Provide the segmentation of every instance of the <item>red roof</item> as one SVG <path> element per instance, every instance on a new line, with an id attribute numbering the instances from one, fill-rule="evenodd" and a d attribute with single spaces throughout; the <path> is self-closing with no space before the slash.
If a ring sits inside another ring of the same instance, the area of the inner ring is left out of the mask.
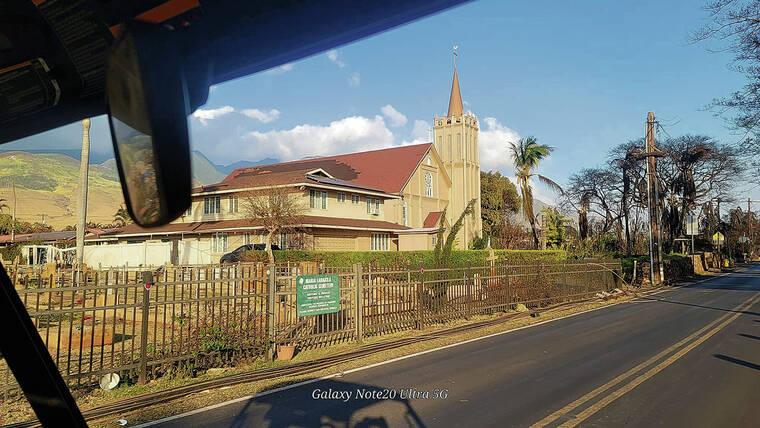
<path id="1" fill-rule="evenodd" d="M 304 181 L 306 173 L 320 168 L 336 178 L 356 185 L 389 193 L 399 193 L 430 148 L 430 143 L 405 146 L 341 155 L 300 160 L 282 163 L 236 169 L 220 183 L 204 187 L 198 191 L 222 190 L 267 185 L 300 183 Z"/>
<path id="2" fill-rule="evenodd" d="M 210 233 L 215 231 L 242 228 L 256 227 L 256 224 L 244 219 L 237 220 L 225 220 L 187 223 L 173 223 L 153 228 L 143 228 L 133 223 L 128 225 L 123 229 L 111 235 L 117 237 L 121 235 L 139 235 L 193 233 Z M 310 226 L 335 226 L 356 229 L 402 230 L 409 230 L 409 227 L 386 221 L 339 218 L 316 216 L 302 216 L 301 225 Z"/>
<path id="3" fill-rule="evenodd" d="M 430 212 L 425 219 L 423 223 L 423 228 L 433 228 L 437 226 L 440 218 L 442 214 L 442 211 L 437 211 L 433 212 Z"/>

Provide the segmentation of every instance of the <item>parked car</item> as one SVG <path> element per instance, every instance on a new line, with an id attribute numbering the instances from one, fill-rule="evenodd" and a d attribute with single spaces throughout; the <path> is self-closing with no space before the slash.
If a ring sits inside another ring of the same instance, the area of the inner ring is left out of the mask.
<path id="1" fill-rule="evenodd" d="M 248 245 L 243 245 L 230 252 L 223 255 L 220 259 L 220 263 L 234 263 L 242 261 L 245 252 L 255 250 L 259 251 L 263 251 L 267 248 L 265 244 L 246 244 Z M 281 248 L 276 244 L 272 244 L 272 250 L 278 250 Z"/>

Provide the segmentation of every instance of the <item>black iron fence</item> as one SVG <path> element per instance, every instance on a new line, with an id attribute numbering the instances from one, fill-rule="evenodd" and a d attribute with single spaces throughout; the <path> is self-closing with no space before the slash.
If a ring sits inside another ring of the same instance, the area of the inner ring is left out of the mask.
<path id="1" fill-rule="evenodd" d="M 153 283 L 148 289 L 140 269 L 115 269 L 85 272 L 81 279 L 72 271 L 59 270 L 52 272 L 11 270 L 9 274 L 60 371 L 71 387 L 91 387 L 105 374 L 117 372 L 123 380 L 143 382 L 153 377 L 233 364 L 240 359 L 266 356 L 271 359 L 278 344 L 289 344 L 301 348 L 322 346 L 410 329 L 420 329 L 427 325 L 512 309 L 519 303 L 531 308 L 586 299 L 619 286 L 620 262 L 593 261 L 510 265 L 503 261 L 492 261 L 488 265 L 449 269 L 428 269 L 421 267 L 378 268 L 359 264 L 344 268 L 331 268 L 309 263 L 268 266 L 257 264 L 194 266 L 166 266 L 152 272 Z M 336 274 L 339 281 L 339 311 L 331 313 L 302 317 L 297 314 L 297 280 L 300 275 Z M 19 394 L 15 380 L 0 357 L 0 399 Z"/>

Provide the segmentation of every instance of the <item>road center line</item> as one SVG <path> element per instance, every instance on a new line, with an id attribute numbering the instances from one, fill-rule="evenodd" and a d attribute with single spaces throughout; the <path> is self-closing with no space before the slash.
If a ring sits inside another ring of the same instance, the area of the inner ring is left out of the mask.
<path id="1" fill-rule="evenodd" d="M 733 314 L 719 325 L 701 337 L 646 372 L 604 398 L 580 413 L 575 418 L 560 425 L 561 428 L 565 428 L 574 427 L 608 405 L 610 403 L 633 389 L 658 373 L 707 340 L 731 323 L 743 313 L 738 312 Z M 742 310 L 752 306 L 758 301 L 758 294 L 756 294 Z"/>
<path id="2" fill-rule="evenodd" d="M 565 406 L 532 425 L 531 428 L 539 428 L 544 427 L 552 423 L 562 416 L 592 399 L 639 372 L 694 339 L 698 336 L 731 317 L 731 321 L 740 315 L 744 307 L 752 306 L 760 293 L 756 293 L 753 297 L 748 300 L 741 303 L 731 310 L 737 313 L 730 312 L 720 317 L 683 339 L 636 366 L 613 379 Z"/>

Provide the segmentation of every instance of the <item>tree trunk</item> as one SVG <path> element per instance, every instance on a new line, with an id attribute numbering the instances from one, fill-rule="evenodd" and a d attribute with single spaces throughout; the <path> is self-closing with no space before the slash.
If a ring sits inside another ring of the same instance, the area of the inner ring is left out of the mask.
<path id="1" fill-rule="evenodd" d="M 529 221 L 532 231 L 533 238 L 534 242 L 534 249 L 539 249 L 540 242 L 537 234 L 537 230 L 535 224 L 535 220 L 531 218 Z"/>
<path id="2" fill-rule="evenodd" d="M 628 198 L 630 190 L 630 179 L 628 175 L 627 166 L 623 170 L 623 185 L 622 206 L 624 219 L 625 237 L 625 253 L 627 257 L 631 255 L 631 238 L 629 228 Z"/>
<path id="3" fill-rule="evenodd" d="M 269 230 L 266 239 L 266 249 L 269 260 L 269 264 L 275 264 L 275 260 L 272 248 L 272 238 L 277 230 Z"/>

